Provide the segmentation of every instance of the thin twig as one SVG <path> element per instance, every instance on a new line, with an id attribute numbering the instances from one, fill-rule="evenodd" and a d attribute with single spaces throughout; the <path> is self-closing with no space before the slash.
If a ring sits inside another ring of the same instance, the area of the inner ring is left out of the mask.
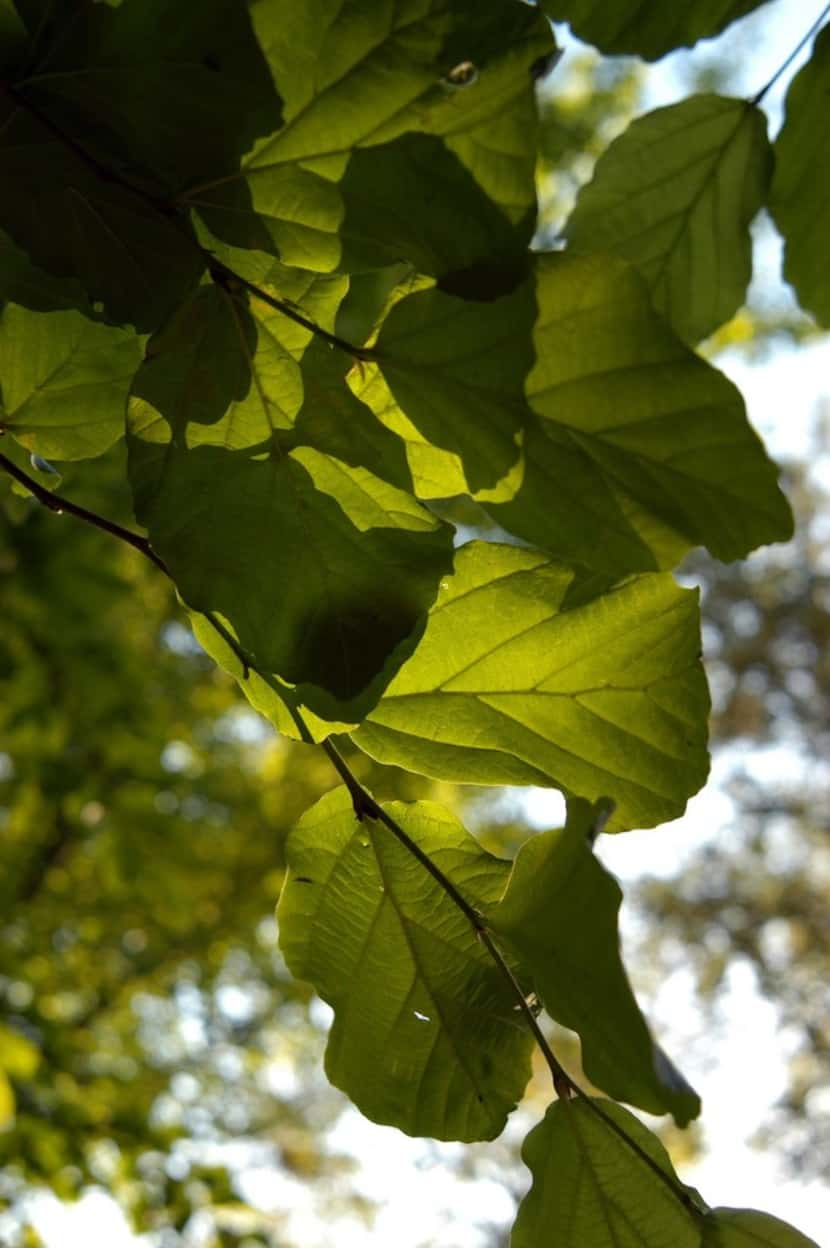
<path id="1" fill-rule="evenodd" d="M 313 334 L 356 359 L 362 361 L 370 358 L 371 353 L 368 349 L 359 347 L 320 326 L 302 313 L 291 304 L 269 293 L 255 283 L 248 280 L 220 261 L 208 249 L 201 249 L 206 258 L 211 276 L 223 286 L 230 282 L 240 286 L 265 303 Z"/>
<path id="2" fill-rule="evenodd" d="M 813 35 L 817 33 L 830 13 L 830 3 L 828 3 L 814 23 L 801 39 L 793 50 L 761 90 L 752 98 L 751 103 L 757 106 L 763 98 L 791 64 Z"/>
<path id="3" fill-rule="evenodd" d="M 509 987 L 549 1067 L 557 1094 L 564 1097 L 570 1096 L 575 1086 L 553 1053 L 518 981 L 487 926 L 482 915 L 469 902 L 452 881 L 358 781 L 330 738 L 321 743 L 324 750 L 349 791 L 357 819 L 369 818 L 382 823 L 421 864 L 470 923 L 477 937 L 487 950 Z"/>
<path id="4" fill-rule="evenodd" d="M 478 930 L 478 936 L 511 989 L 532 1034 L 541 1051 L 550 1071 L 556 1093 L 562 1099 L 569 1099 L 579 1089 L 554 1054 L 533 1010 L 515 975 L 486 926 Z"/>
<path id="5" fill-rule="evenodd" d="M 165 563 L 156 553 L 146 538 L 44 487 L 20 468 L 4 454 L 0 451 L 0 466 L 23 486 L 41 503 L 56 514 L 66 513 L 121 540 L 140 552 L 168 577 L 173 579 Z"/>
<path id="6" fill-rule="evenodd" d="M 686 1187 L 665 1170 L 616 1122 L 602 1109 L 597 1101 L 577 1085 L 573 1085 L 577 1098 L 616 1135 L 639 1157 L 679 1202 L 693 1219 L 699 1222 L 705 1218 L 706 1214 L 697 1204 Z"/>
<path id="7" fill-rule="evenodd" d="M 20 108 L 30 114 L 56 139 L 66 147 L 103 182 L 117 185 L 133 194 L 156 212 L 168 219 L 179 217 L 176 206 L 160 197 L 154 195 L 133 183 L 121 173 L 108 167 L 59 125 L 55 123 L 49 115 L 34 103 L 13 84 L 5 83 L 3 89 L 10 99 Z M 196 240 L 191 238 L 193 245 L 201 250 Z M 186 232 L 182 231 L 182 238 L 188 238 Z"/>
<path id="8" fill-rule="evenodd" d="M 350 793 L 356 816 L 359 820 L 369 818 L 382 823 L 421 864 L 462 912 L 477 932 L 482 932 L 484 925 L 482 917 L 450 880 L 431 859 L 360 783 L 351 771 L 331 739 L 329 738 L 320 743 Z"/>

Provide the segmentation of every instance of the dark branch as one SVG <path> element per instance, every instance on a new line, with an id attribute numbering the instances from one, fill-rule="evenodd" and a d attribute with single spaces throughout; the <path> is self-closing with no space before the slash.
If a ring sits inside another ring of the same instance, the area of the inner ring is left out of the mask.
<path id="1" fill-rule="evenodd" d="M 171 199 L 154 195 L 133 183 L 119 171 L 110 168 L 91 153 L 69 133 L 56 123 L 17 87 L 7 83 L 3 88 L 16 105 L 28 112 L 54 137 L 63 144 L 102 181 L 118 185 L 136 196 L 150 208 L 169 221 L 183 224 L 185 219 L 177 203 Z M 359 347 L 320 326 L 289 303 L 271 294 L 239 274 L 214 256 L 210 250 L 199 243 L 186 229 L 181 228 L 181 235 L 200 255 L 214 280 L 226 287 L 234 285 L 247 291 L 308 331 L 357 360 L 367 360 L 371 354 L 367 349 Z"/>
<path id="2" fill-rule="evenodd" d="M 307 317 L 291 304 L 271 294 L 256 284 L 243 277 L 215 257 L 207 249 L 201 249 L 207 261 L 209 270 L 214 281 L 226 288 L 232 289 L 234 285 L 242 288 L 271 307 L 324 341 L 356 359 L 362 361 L 371 358 L 371 353 L 368 349 L 359 347 L 323 328 Z"/>
<path id="3" fill-rule="evenodd" d="M 136 549 L 149 560 L 167 576 L 171 575 L 164 562 L 155 552 L 146 538 L 49 490 L 36 481 L 0 451 L 0 467 L 21 484 L 41 503 L 57 515 L 65 513 L 103 531 Z"/>
<path id="4" fill-rule="evenodd" d="M 830 3 L 828 3 L 816 20 L 801 39 L 793 50 L 759 92 L 749 101 L 754 105 L 758 105 L 769 91 L 791 64 L 812 36 L 818 32 L 830 13 Z"/>

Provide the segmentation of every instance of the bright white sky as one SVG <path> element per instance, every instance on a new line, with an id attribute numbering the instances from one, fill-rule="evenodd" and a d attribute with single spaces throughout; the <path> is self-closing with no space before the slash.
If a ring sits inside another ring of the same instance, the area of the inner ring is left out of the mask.
<path id="1" fill-rule="evenodd" d="M 306 1247 L 364 1248 L 370 1244 L 395 1244 L 396 1248 L 421 1248 L 438 1243 L 444 1248 L 477 1248 L 483 1242 L 475 1224 L 481 1217 L 507 1225 L 513 1216 L 513 1201 L 495 1175 L 475 1183 L 462 1182 L 444 1162 L 458 1156 L 459 1147 L 410 1140 L 393 1129 L 374 1126 L 350 1108 L 342 1117 L 329 1146 L 350 1151 L 368 1163 L 353 1177 L 356 1189 L 382 1204 L 372 1232 L 355 1218 L 321 1227 L 307 1185 L 272 1169 L 250 1171 L 244 1197 L 264 1209 L 293 1210 L 292 1233 Z M 719 1040 L 717 1053 L 675 1055 L 703 1096 L 706 1151 L 700 1163 L 682 1172 L 684 1180 L 698 1187 L 709 1204 L 757 1207 L 791 1221 L 825 1248 L 829 1248 L 830 1196 L 820 1184 L 785 1180 L 774 1157 L 746 1144 L 785 1085 L 784 1058 L 773 1005 L 761 999 L 740 965 L 731 977 L 727 1011 L 731 1021 L 726 1043 Z M 742 389 L 751 419 L 775 456 L 806 456 L 817 401 L 830 393 L 830 336 L 807 346 L 778 348 L 762 365 L 722 356 L 717 362 Z M 717 780 L 729 764 L 725 757 L 715 766 L 708 788 L 690 803 L 686 816 L 671 826 L 602 840 L 601 857 L 625 881 L 647 871 L 673 873 L 684 857 L 698 853 L 709 837 L 728 838 L 731 806 Z M 720 43 L 735 67 L 732 93 L 751 95 L 767 81 L 823 9 L 825 0 L 776 0 L 730 31 Z M 101 1193 L 91 1193 L 75 1206 L 65 1207 L 50 1196 L 32 1203 L 32 1216 L 47 1248 L 136 1248 L 147 1241 L 133 1236 L 116 1205 Z M 685 94 L 684 76 L 688 66 L 704 64 L 710 54 L 705 44 L 691 52 L 674 54 L 650 73 L 647 107 L 669 103 Z M 528 815 L 542 826 L 561 822 L 562 800 L 544 789 L 527 794 Z M 764 293 L 776 288 L 780 297 L 787 297 L 780 281 L 780 249 L 767 239 L 758 254 Z M 678 1020 L 695 1008 L 690 984 L 677 981 L 659 1006 Z M 787 81 L 807 56 L 807 49 L 766 100 L 773 135 L 780 124 L 782 100 Z M 799 762 L 781 752 L 764 766 L 797 767 Z M 453 1241 L 448 1241 L 442 1211 L 454 1212 Z M 195 1248 L 204 1241 L 196 1224 L 190 1242 Z M 475 1146 L 480 1157 L 488 1146 Z"/>

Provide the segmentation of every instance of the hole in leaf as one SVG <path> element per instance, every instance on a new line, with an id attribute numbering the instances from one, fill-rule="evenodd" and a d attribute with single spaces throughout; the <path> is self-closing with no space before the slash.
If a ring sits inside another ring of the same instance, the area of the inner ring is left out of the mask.
<path id="1" fill-rule="evenodd" d="M 458 89 L 466 87 L 475 83 L 478 77 L 478 69 L 472 61 L 463 60 L 450 69 L 445 76 L 443 81 L 452 88 Z"/>

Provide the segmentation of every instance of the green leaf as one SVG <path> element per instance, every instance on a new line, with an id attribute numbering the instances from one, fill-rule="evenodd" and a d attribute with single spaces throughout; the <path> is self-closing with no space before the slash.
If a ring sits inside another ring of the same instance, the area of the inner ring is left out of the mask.
<path id="1" fill-rule="evenodd" d="M 787 94 L 785 120 L 775 144 L 775 174 L 772 188 L 770 208 L 786 243 L 784 274 L 795 288 L 800 303 L 826 326 L 830 326 L 830 256 L 826 247 L 816 245 L 816 240 L 827 238 L 830 233 L 830 155 L 826 145 L 827 99 L 830 89 L 830 27 L 825 27 L 816 39 L 811 59 L 793 79 Z"/>
<path id="2" fill-rule="evenodd" d="M 357 398 L 348 385 L 351 372 L 348 360 L 330 350 L 327 344 L 315 340 L 303 355 L 302 367 L 305 401 L 295 420 L 292 431 L 281 436 L 281 444 L 286 450 L 306 445 L 357 468 L 364 467 L 378 477 L 403 490 L 412 490 L 412 475 L 407 462 L 405 442 L 376 418 L 368 406 Z"/>
<path id="3" fill-rule="evenodd" d="M 521 275 L 523 255 L 533 232 L 532 214 L 527 215 L 526 228 L 519 230 L 482 190 L 472 174 L 442 140 L 432 135 L 411 133 L 385 145 L 356 150 L 340 185 L 346 213 L 338 229 L 342 247 L 341 266 L 353 272 L 406 259 L 420 272 L 438 277 L 470 269 L 485 261 L 498 272 Z M 424 195 L 424 186 L 429 186 L 428 199 Z"/>
<path id="4" fill-rule="evenodd" d="M 525 1140 L 521 1156 L 533 1175 L 533 1185 L 520 1206 L 510 1243 L 512 1248 L 539 1248 L 546 1243 L 561 1248 L 700 1248 L 699 1220 L 689 1213 L 644 1160 L 617 1133 L 581 1100 L 555 1102 Z M 591 1102 L 683 1190 L 662 1143 L 630 1113 L 607 1100 L 596 1099 Z"/>
<path id="5" fill-rule="evenodd" d="M 673 557 L 666 566 L 660 563 L 649 536 L 638 531 L 637 523 L 627 512 L 625 501 L 611 480 L 600 473 L 594 460 L 567 431 L 530 415 L 524 432 L 518 489 L 507 499 L 485 503 L 485 509 L 503 529 L 553 554 L 559 553 L 571 561 L 605 572 L 615 578 L 627 571 L 653 571 L 662 566 L 674 567 L 688 548 L 688 542 L 674 543 Z"/>
<path id="6" fill-rule="evenodd" d="M 703 1226 L 702 1248 L 819 1248 L 815 1242 L 788 1224 L 771 1215 L 753 1210 L 721 1207 L 713 1209 L 708 1213 Z"/>
<path id="7" fill-rule="evenodd" d="M 52 120 L 85 136 L 86 149 L 137 185 L 163 192 L 177 191 L 196 178 L 227 176 L 237 170 L 240 158 L 260 136 L 271 133 L 281 125 L 281 106 L 266 62 L 252 29 L 246 6 L 231 0 L 208 0 L 184 7 L 169 0 L 126 0 L 116 10 L 105 4 L 86 4 L 52 44 L 42 70 L 28 74 L 22 96 Z"/>
<path id="8" fill-rule="evenodd" d="M 372 393 L 376 411 L 393 430 L 405 438 L 412 429 L 421 441 L 459 458 L 470 491 L 490 489 L 509 473 L 518 458 L 520 434 L 528 415 L 523 382 L 533 362 L 531 333 L 535 312 L 533 283 L 525 280 L 514 292 L 487 302 L 470 302 L 434 288 L 418 291 L 397 302 L 382 324 L 372 355 L 394 405 L 390 405 L 379 390 Z"/>
<path id="9" fill-rule="evenodd" d="M 616 0 L 612 5 L 606 0 L 541 0 L 541 6 L 552 20 L 568 22 L 577 37 L 593 44 L 606 54 L 635 54 L 654 61 L 677 47 L 689 46 L 701 39 L 714 37 L 727 26 L 760 6 L 766 0 L 684 0 L 671 4 L 644 4 L 642 0 Z"/>
<path id="10" fill-rule="evenodd" d="M 654 1043 L 633 994 L 621 960 L 617 922 L 623 890 L 592 853 L 590 846 L 596 815 L 589 802 L 570 800 L 566 826 L 531 837 L 519 850 L 505 894 L 486 919 L 496 933 L 507 937 L 534 979 L 535 988 L 548 1013 L 559 1023 L 579 1033 L 582 1041 L 582 1067 L 592 1083 L 616 1099 L 626 1101 L 653 1114 L 671 1112 L 681 1127 L 700 1112 L 700 1100 Z"/>
<path id="11" fill-rule="evenodd" d="M 766 542 L 787 538 L 793 529 L 789 508 L 777 485 L 777 472 L 748 422 L 740 394 L 724 376 L 688 349 L 654 311 L 643 279 L 625 262 L 606 256 L 539 255 L 535 257 L 535 295 L 530 281 L 488 302 L 470 302 L 436 288 L 417 290 L 396 302 L 381 325 L 372 358 L 352 385 L 383 423 L 404 440 L 416 494 L 427 499 L 472 491 L 500 526 L 556 556 L 616 575 L 664 566 L 700 542 L 722 559 L 733 559 Z M 536 299 L 538 303 L 533 360 L 527 337 Z"/>
<path id="12" fill-rule="evenodd" d="M 703 544 L 720 559 L 734 560 L 761 544 L 791 537 L 793 519 L 777 483 L 777 471 L 747 420 L 741 394 L 724 376 L 688 349 L 653 310 L 644 281 L 631 267 L 612 257 L 539 256 L 539 318 L 535 332 L 536 362 L 526 382 L 530 403 L 553 434 L 583 452 L 580 491 L 589 490 L 588 467 L 600 483 L 596 496 L 608 515 L 607 492 L 625 495 L 691 545 Z M 584 536 L 566 529 L 553 531 L 545 548 L 566 558 L 584 558 Z M 573 490 L 572 465 L 568 455 L 559 474 L 565 489 Z M 574 528 L 580 530 L 592 505 L 586 502 L 574 516 Z M 598 538 L 603 534 L 595 520 L 589 521 Z M 608 567 L 603 556 L 590 566 Z"/>
<path id="13" fill-rule="evenodd" d="M 698 343 L 731 317 L 743 301 L 752 268 L 750 223 L 763 204 L 773 166 L 764 113 L 747 101 L 707 94 L 691 96 L 679 103 L 653 111 L 633 122 L 599 160 L 592 181 L 582 190 L 565 232 L 576 251 L 611 252 L 634 264 L 647 281 L 655 306 L 684 340 Z"/>
<path id="14" fill-rule="evenodd" d="M 511 993 L 463 914 L 411 853 L 381 823 L 356 819 L 347 791 L 341 787 L 320 800 L 296 825 L 285 844 L 289 869 L 277 912 L 282 952 L 293 975 L 309 980 L 336 1012 L 326 1051 L 326 1074 L 371 1120 L 393 1125 L 410 1134 L 464 1141 L 498 1136 L 529 1079 L 532 1039 L 518 1021 Z M 509 865 L 485 853 L 451 814 L 433 803 L 390 804 L 386 810 L 475 906 L 494 902 L 503 888 Z"/>
<path id="15" fill-rule="evenodd" d="M 335 707 L 327 708 L 327 718 L 319 717 L 303 698 L 308 698 L 319 707 L 321 700 L 321 691 L 315 687 L 294 687 L 282 681 L 273 673 L 262 674 L 243 663 L 238 652 L 232 627 L 215 612 L 211 619 L 197 612 L 190 612 L 190 620 L 195 638 L 210 657 L 236 680 L 251 705 L 283 735 L 296 740 L 320 742 L 332 734 L 345 733 L 355 727 L 359 714 L 346 721 L 337 721 Z M 301 715 L 303 727 L 292 712 L 292 708 Z"/>
<path id="16" fill-rule="evenodd" d="M 353 736 L 356 743 L 373 757 L 436 777 L 475 784 L 531 784 L 558 787 L 569 795 L 610 796 L 616 804 L 611 830 L 653 825 L 678 816 L 706 778 L 708 693 L 699 658 L 699 625 L 696 593 L 680 589 L 669 575 L 649 574 L 632 578 L 599 597 L 580 602 L 575 571 L 524 548 L 474 542 L 457 551 L 455 575 L 443 584 L 418 649 L 390 685 L 380 703 Z"/>
<path id="17" fill-rule="evenodd" d="M 423 262 L 425 237 L 441 235 L 447 196 L 417 197 L 417 210 L 384 218 L 382 235 L 373 246 L 369 227 L 379 218 L 368 191 L 399 176 L 401 159 L 411 162 L 414 147 L 393 143 L 413 130 L 440 136 L 446 152 L 438 158 L 444 179 L 461 180 L 451 154 L 469 171 L 480 190 L 464 179 L 464 212 L 482 243 L 496 205 L 516 238 L 519 249 L 530 240 L 535 212 L 535 114 L 531 68 L 553 47 L 550 32 L 539 13 L 512 0 L 499 0 L 483 10 L 471 0 L 449 7 L 441 0 L 406 0 L 392 10 L 343 8 L 334 13 L 319 0 L 285 22 L 280 8 L 261 2 L 251 6 L 252 19 L 285 103 L 285 126 L 253 147 L 238 177 L 206 181 L 189 189 L 186 198 L 217 236 L 236 246 L 272 251 L 288 263 L 323 271 L 343 265 L 387 265 L 391 255 Z M 468 263 L 469 241 L 459 244 L 459 260 L 432 256 L 452 270 Z M 351 177 L 349 162 L 362 147 L 372 151 Z M 382 190 L 384 197 L 400 205 L 402 188 L 391 185 Z M 355 232 L 362 246 L 339 238 L 345 217 L 346 235 Z M 424 223 L 423 238 L 413 229 L 412 216 Z"/>
<path id="18" fill-rule="evenodd" d="M 229 291 L 213 286 L 199 292 L 148 346 L 147 358 L 136 377 L 130 402 L 130 473 L 137 513 L 190 608 L 219 614 L 259 672 L 319 690 L 305 689 L 306 700 L 334 720 L 354 720 L 368 709 L 417 640 L 440 579 L 451 568 L 452 533 L 407 494 L 363 469 L 297 441 L 293 425 L 305 402 L 319 402 L 324 386 L 305 395 L 302 368 L 280 341 L 282 315 L 258 301 L 253 309 Z M 341 381 L 344 403 L 357 403 Z"/>
<path id="19" fill-rule="evenodd" d="M 24 446 L 46 459 L 73 460 L 101 455 L 124 434 L 125 408 L 131 382 L 142 356 L 142 341 L 132 332 L 97 323 L 72 310 L 37 313 L 10 303 L 0 313 L 0 427 L 13 433 Z"/>
<path id="20" fill-rule="evenodd" d="M 28 256 L 4 231 L 0 230 L 0 302 L 12 302 L 37 311 L 49 311 L 74 308 L 84 311 L 87 316 L 97 319 L 93 308 L 82 286 L 74 279 L 60 278 L 37 267 Z"/>
<path id="21" fill-rule="evenodd" d="M 77 280 L 90 302 L 100 302 L 108 320 L 133 325 L 140 332 L 151 331 L 164 322 L 198 281 L 205 264 L 184 222 L 161 215 L 153 205 L 97 171 L 47 124 L 10 96 L 0 99 L 0 177 L 4 190 L 0 202 L 0 226 L 38 267 L 61 278 Z"/>

